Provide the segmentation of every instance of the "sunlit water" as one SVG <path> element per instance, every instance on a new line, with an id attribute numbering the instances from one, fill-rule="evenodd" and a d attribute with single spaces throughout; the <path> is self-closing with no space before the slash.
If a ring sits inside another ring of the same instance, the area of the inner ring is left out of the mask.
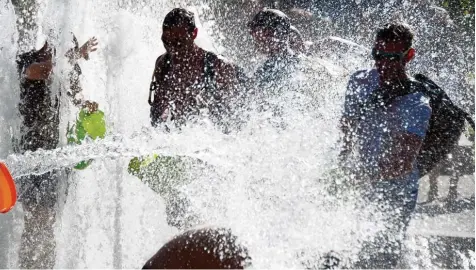
<path id="1" fill-rule="evenodd" d="M 105 139 L 76 146 L 65 146 L 66 136 L 60 149 L 49 151 L 39 151 L 22 155 L 14 154 L 11 145 L 11 138 L 18 134 L 19 121 L 15 106 L 18 102 L 18 84 L 14 62 L 16 35 L 14 9 L 8 4 L 0 8 L 0 18 L 7 31 L 1 33 L 0 92 L 2 96 L 0 119 L 3 128 L 0 134 L 0 159 L 5 160 L 15 177 L 34 173 L 39 174 L 55 168 L 70 167 L 79 161 L 91 158 L 95 161 L 85 171 L 75 171 L 70 179 L 68 196 L 56 225 L 57 256 L 55 268 L 140 267 L 166 240 L 178 231 L 166 225 L 163 200 L 139 180 L 126 172 L 128 161 L 135 156 L 154 153 L 170 155 L 182 155 L 203 160 L 210 165 L 189 184 L 180 188 L 192 202 L 192 210 L 202 217 L 205 224 L 229 226 L 249 247 L 255 268 L 298 268 L 317 265 L 319 256 L 331 250 L 341 253 L 346 261 L 352 261 L 359 250 L 361 241 L 372 238 L 382 225 L 377 218 L 369 219 L 373 206 L 360 206 L 357 193 L 346 194 L 347 200 L 343 201 L 328 194 L 325 182 L 318 180 L 335 166 L 338 149 L 338 124 L 348 75 L 360 67 L 371 67 L 364 49 L 342 50 L 327 58 L 312 56 L 303 60 L 305 69 L 284 86 L 287 91 L 276 101 L 284 107 L 281 120 L 287 128 L 277 128 L 267 113 L 251 113 L 249 120 L 239 131 L 225 135 L 206 119 L 177 131 L 166 133 L 151 128 L 149 122 L 148 88 L 155 60 L 164 50 L 160 41 L 162 19 L 175 6 L 187 7 L 202 15 L 208 7 L 200 3 L 170 3 L 166 1 L 144 1 L 132 4 L 121 1 L 50 0 L 42 1 L 38 22 L 45 29 L 53 27 L 63 30 L 55 42 L 67 40 L 67 31 L 73 31 L 81 42 L 92 36 L 98 37 L 101 46 L 88 62 L 82 61 L 84 97 L 99 103 L 107 118 L 108 135 Z M 20 203 L 5 220 L 11 225 L 4 226 L 10 251 L 2 251 L 8 267 L 16 267 L 22 214 Z M 198 20 L 200 30 L 197 43 L 204 48 L 233 56 L 232 50 L 221 46 L 212 31 L 214 24 Z M 62 130 L 66 130 L 67 122 L 74 120 L 76 109 L 66 104 L 62 110 Z M 414 244 L 424 253 L 414 265 L 432 266 L 424 241 Z M 64 80 L 61 70 L 66 65 L 58 63 L 56 75 L 59 82 Z M 474 256 L 468 260 L 468 267 L 474 260 Z M 340 38 L 332 37 L 330 42 Z"/>

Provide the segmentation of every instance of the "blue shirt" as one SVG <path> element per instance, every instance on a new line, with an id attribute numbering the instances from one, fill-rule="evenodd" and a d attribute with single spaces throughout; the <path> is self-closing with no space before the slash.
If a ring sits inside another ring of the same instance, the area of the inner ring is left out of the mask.
<path id="1" fill-rule="evenodd" d="M 391 151 L 392 139 L 392 134 L 398 134 L 409 133 L 418 135 L 423 140 L 427 131 L 431 114 L 431 108 L 429 104 L 429 99 L 420 92 L 413 93 L 395 98 L 391 103 L 391 106 L 380 106 L 364 111 L 364 104 L 369 101 L 372 93 L 378 89 L 378 74 L 376 69 L 359 71 L 353 74 L 350 78 L 345 98 L 344 113 L 344 117 L 356 120 L 356 125 L 353 129 L 355 139 L 356 153 L 355 159 L 356 165 L 370 175 L 376 175 L 380 172 L 378 165 L 384 156 Z M 388 181 L 400 184 L 411 191 L 418 190 L 418 182 L 420 175 L 415 159 L 412 173 L 393 179 L 381 179 L 377 185 L 386 185 Z"/>

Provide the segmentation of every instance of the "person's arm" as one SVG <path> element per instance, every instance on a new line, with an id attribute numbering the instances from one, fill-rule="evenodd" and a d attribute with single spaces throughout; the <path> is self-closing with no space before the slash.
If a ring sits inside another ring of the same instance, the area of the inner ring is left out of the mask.
<path id="1" fill-rule="evenodd" d="M 97 37 L 92 37 L 80 47 L 76 47 L 69 50 L 66 54 L 66 55 L 69 59 L 71 63 L 75 63 L 78 59 L 84 58 L 85 60 L 89 60 L 89 54 L 97 50 L 98 42 L 96 38 Z"/>
<path id="2" fill-rule="evenodd" d="M 339 156 L 340 161 L 343 162 L 347 159 L 353 148 L 354 147 L 353 142 L 353 138 L 352 133 L 353 129 L 355 126 L 355 121 L 354 121 L 350 118 L 346 116 L 342 116 L 341 120 L 340 121 L 340 129 L 342 133 L 341 150 Z"/>
<path id="3" fill-rule="evenodd" d="M 75 48 L 70 49 L 66 54 L 70 62 L 73 66 L 72 74 L 70 74 L 71 78 L 71 95 L 73 104 L 78 107 L 88 109 L 91 113 L 97 110 L 99 106 L 96 102 L 84 99 L 81 95 L 82 89 L 80 85 L 79 77 L 82 73 L 80 68 L 76 61 L 82 58 L 89 61 L 89 53 L 96 51 L 98 43 L 95 37 L 90 38 L 85 44 L 78 49 L 78 44 L 76 39 L 73 34 L 73 40 L 75 44 Z M 80 95 L 80 97 L 77 96 Z"/>
<path id="4" fill-rule="evenodd" d="M 26 67 L 23 74 L 25 79 L 32 80 L 47 80 L 50 75 L 53 68 L 53 65 L 51 59 L 50 61 L 40 62 L 35 62 Z"/>
<path id="5" fill-rule="evenodd" d="M 169 109 L 168 98 L 165 91 L 159 87 L 160 75 L 162 72 L 162 68 L 165 64 L 165 54 L 157 58 L 151 80 L 149 91 L 149 99 L 148 101 L 151 106 L 155 106 L 160 113 L 160 118 L 162 121 L 166 121 L 169 113 Z M 150 91 L 153 87 L 154 91 Z"/>
<path id="6" fill-rule="evenodd" d="M 407 132 L 406 133 L 402 133 L 392 136 L 392 141 L 393 141 L 391 149 L 385 158 L 383 158 L 379 164 L 380 174 L 378 179 L 390 179 L 397 178 L 403 176 L 412 172 L 414 162 L 417 157 L 422 144 L 423 139 L 419 135 Z"/>
<path id="7" fill-rule="evenodd" d="M 340 120 L 340 129 L 342 133 L 341 144 L 341 150 L 339 156 L 339 161 L 342 163 L 346 161 L 354 146 L 353 144 L 354 140 L 353 135 L 354 129 L 356 128 L 357 118 L 360 110 L 358 109 L 360 105 L 359 100 L 355 98 L 357 93 L 356 94 L 356 89 L 363 87 L 363 83 L 361 86 L 355 79 L 355 76 L 351 76 L 348 83 L 345 96 L 344 104 L 344 108 L 343 115 Z"/>
<path id="8" fill-rule="evenodd" d="M 382 157 L 379 163 L 379 179 L 391 179 L 403 176 L 412 172 L 416 159 L 417 158 L 428 128 L 431 115 L 431 109 L 428 104 L 419 100 L 415 102 L 410 101 L 405 103 L 400 109 L 400 125 L 394 128 L 397 129 L 391 133 L 391 143 L 384 157 Z"/>
<path id="9" fill-rule="evenodd" d="M 216 80 L 217 86 L 220 90 L 224 96 L 233 96 L 236 89 L 239 83 L 238 76 L 238 67 L 231 63 L 229 63 L 221 59 L 217 58 L 216 64 Z"/>

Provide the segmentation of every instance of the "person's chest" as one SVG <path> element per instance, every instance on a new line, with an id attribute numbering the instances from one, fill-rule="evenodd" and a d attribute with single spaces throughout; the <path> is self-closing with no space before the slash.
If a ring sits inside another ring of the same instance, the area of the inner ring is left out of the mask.
<path id="1" fill-rule="evenodd" d="M 401 110 L 400 110 L 399 106 L 392 105 L 388 106 L 377 106 L 371 109 L 368 109 L 361 113 L 359 123 L 356 129 L 356 132 L 361 141 L 363 141 L 367 144 L 378 145 L 382 146 L 391 144 L 392 136 L 400 131 L 402 124 Z"/>
<path id="2" fill-rule="evenodd" d="M 406 119 L 408 114 L 405 110 L 409 110 L 409 105 L 407 104 L 408 96 L 406 95 L 398 96 L 390 100 L 382 101 L 375 98 L 382 90 L 375 84 L 365 86 L 361 91 L 357 93 L 357 103 L 360 105 L 356 107 L 357 114 L 359 119 L 359 123 L 357 132 L 367 136 L 373 134 L 378 136 L 382 136 L 400 131 L 401 128 L 408 119 Z"/>
<path id="3" fill-rule="evenodd" d="M 165 72 L 162 82 L 164 88 L 167 88 L 168 92 L 179 94 L 188 94 L 196 92 L 200 88 L 204 85 L 205 78 L 204 73 L 203 61 L 198 60 L 193 62 L 180 64 L 174 64 L 172 63 L 167 72 Z"/>

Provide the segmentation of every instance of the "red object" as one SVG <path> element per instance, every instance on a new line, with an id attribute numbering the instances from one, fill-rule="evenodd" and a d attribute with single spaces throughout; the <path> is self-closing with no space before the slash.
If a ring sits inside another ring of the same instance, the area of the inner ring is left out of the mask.
<path id="1" fill-rule="evenodd" d="M 16 188 L 14 181 L 8 169 L 5 164 L 0 162 L 0 213 L 6 213 L 15 205 L 17 198 Z"/>

